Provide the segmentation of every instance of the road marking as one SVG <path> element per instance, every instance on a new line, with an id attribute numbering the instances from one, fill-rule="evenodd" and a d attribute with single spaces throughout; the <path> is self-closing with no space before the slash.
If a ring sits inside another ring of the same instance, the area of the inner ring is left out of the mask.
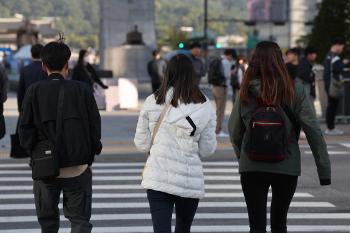
<path id="1" fill-rule="evenodd" d="M 146 193 L 142 192 L 144 193 L 93 193 L 93 198 L 98 199 L 105 199 L 112 198 L 110 199 L 129 198 L 145 198 L 147 197 Z M 212 193 L 210 192 L 205 194 L 206 199 L 207 198 L 243 198 L 244 196 L 242 192 L 236 193 Z M 0 194 L 0 200 L 7 200 L 26 199 L 33 199 L 35 194 L 31 193 L 29 194 Z M 295 193 L 294 196 L 296 198 L 311 198 L 314 196 L 308 193 Z M 272 195 L 270 192 L 267 196 L 272 197 Z M 62 194 L 61 197 L 62 199 Z"/>
<path id="2" fill-rule="evenodd" d="M 350 225 L 288 225 L 288 231 L 291 232 L 350 232 Z M 208 226 L 203 225 L 199 226 L 195 225 L 191 227 L 191 232 L 196 232 L 200 233 L 209 232 L 213 233 L 218 232 L 240 232 L 249 231 L 249 227 L 244 225 L 206 225 Z M 94 227 L 93 230 L 94 233 L 153 233 L 153 226 L 129 226 L 127 227 Z M 19 231 L 27 233 L 40 233 L 40 229 L 16 229 L 12 230 L 0 230 L 0 233 L 18 233 Z M 59 232 L 62 233 L 68 233 L 72 230 L 69 228 L 61 228 Z"/>
<path id="3" fill-rule="evenodd" d="M 92 215 L 91 218 L 92 221 L 103 221 L 116 220 L 114 221 L 123 220 L 151 220 L 151 213 L 135 213 L 133 214 L 100 214 Z M 350 219 L 350 213 L 288 213 L 288 219 Z M 196 213 L 195 220 L 206 219 L 248 219 L 248 213 Z M 21 222 L 37 222 L 37 216 L 12 216 L 10 217 L 6 216 L 4 217 L 0 217 L 0 223 Z M 63 215 L 59 218 L 63 221 L 69 221 Z M 270 219 L 270 213 L 268 213 L 266 218 Z M 175 214 L 173 214 L 172 218 L 175 219 Z"/>
<path id="4" fill-rule="evenodd" d="M 130 169 L 126 168 L 128 169 L 93 169 L 93 173 L 96 174 L 104 174 L 108 173 L 115 174 L 136 173 L 140 174 L 142 171 L 142 169 Z M 220 169 L 214 168 L 205 168 L 202 170 L 206 173 L 238 173 L 238 169 L 233 168 L 231 169 L 224 168 Z M 0 170 L 0 174 L 32 174 L 32 171 L 30 170 Z"/>
<path id="5" fill-rule="evenodd" d="M 346 147 L 346 148 L 350 148 L 350 143 L 340 143 L 340 145 Z"/>
<path id="6" fill-rule="evenodd" d="M 145 164 L 145 162 L 127 162 L 113 163 L 109 163 L 95 162 L 93 165 L 93 167 L 143 167 Z M 228 161 L 217 162 L 215 161 L 206 161 L 201 163 L 205 166 L 220 166 L 231 167 L 238 166 L 238 162 Z M 0 168 L 14 168 L 18 167 L 18 168 L 22 167 L 26 167 L 29 168 L 29 165 L 25 163 L 2 163 L 4 164 L 0 164 Z"/>
<path id="7" fill-rule="evenodd" d="M 91 178 L 95 181 L 140 181 L 140 183 L 142 179 L 141 175 L 139 176 L 94 176 Z M 203 177 L 206 180 L 225 181 L 236 181 L 240 180 L 240 176 L 234 176 L 230 175 L 224 176 L 212 176 L 208 175 Z M 21 182 L 32 181 L 32 177 L 0 177 L 0 182 Z"/>
<path id="8" fill-rule="evenodd" d="M 93 190 L 137 190 L 141 189 L 144 190 L 144 188 L 139 184 L 134 184 L 130 185 L 93 185 Z M 241 190 L 241 185 L 229 185 L 225 184 L 221 185 L 215 185 L 207 184 L 206 186 L 205 184 L 205 189 L 221 189 L 226 190 L 228 189 Z M 30 185 L 31 186 L 19 185 L 15 185 L 11 186 L 0 186 L 0 191 L 4 191 L 9 190 L 7 191 L 16 190 L 31 190 L 34 188 Z"/>
<path id="9" fill-rule="evenodd" d="M 350 154 L 350 152 L 344 151 L 328 151 L 328 154 L 331 155 L 343 155 Z M 303 153 L 308 154 L 312 154 L 312 151 L 306 151 Z"/>
<path id="10" fill-rule="evenodd" d="M 99 209 L 129 208 L 127 209 L 135 208 L 149 208 L 149 202 L 126 202 L 118 203 L 92 202 L 92 208 Z M 202 208 L 245 208 L 247 204 L 243 201 L 239 202 L 211 202 L 203 201 L 199 203 L 199 207 Z M 290 207 L 307 207 L 326 208 L 335 207 L 334 205 L 328 202 L 310 202 L 296 201 L 291 203 Z M 0 210 L 35 210 L 35 205 L 33 204 L 0 204 Z M 271 202 L 268 202 L 268 206 L 270 206 Z M 60 203 L 60 208 L 62 207 Z"/>

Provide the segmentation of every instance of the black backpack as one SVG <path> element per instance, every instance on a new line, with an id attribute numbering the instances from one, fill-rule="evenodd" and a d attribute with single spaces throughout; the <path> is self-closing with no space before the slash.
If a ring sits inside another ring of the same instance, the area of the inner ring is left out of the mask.
<path id="1" fill-rule="evenodd" d="M 287 157 L 287 147 L 289 140 L 287 131 L 286 126 L 286 120 L 284 116 L 284 112 L 286 114 L 291 122 L 296 133 L 297 141 L 300 133 L 300 127 L 297 122 L 295 117 L 291 115 L 291 110 L 287 107 L 283 107 L 271 105 L 258 105 L 251 119 L 250 128 L 249 142 L 248 149 L 248 155 L 250 159 L 254 161 L 269 162 L 279 162 L 285 160 Z"/>
<path id="2" fill-rule="evenodd" d="M 226 79 L 223 73 L 222 68 L 222 59 L 220 58 L 215 58 L 214 60 L 210 62 L 209 66 L 208 75 L 208 83 L 213 85 L 216 86 L 226 86 Z"/>

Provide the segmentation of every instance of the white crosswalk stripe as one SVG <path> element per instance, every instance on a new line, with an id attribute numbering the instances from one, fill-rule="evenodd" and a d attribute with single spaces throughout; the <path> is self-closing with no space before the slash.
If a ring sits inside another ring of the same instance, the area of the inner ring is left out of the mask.
<path id="1" fill-rule="evenodd" d="M 132 233 L 153 232 L 151 218 L 145 191 L 140 184 L 140 173 L 145 163 L 137 162 L 119 163 L 115 162 L 111 163 L 94 163 L 93 170 L 94 175 L 93 182 L 93 209 L 92 222 L 94 226 L 93 232 L 100 233 Z M 245 232 L 249 230 L 245 203 L 239 180 L 239 176 L 236 162 L 228 161 L 203 162 L 206 181 L 206 197 L 200 201 L 198 211 L 192 228 L 192 232 L 212 233 L 217 232 Z M 0 163 L 0 233 L 13 233 L 17 232 L 36 233 L 40 232 L 35 211 L 32 189 L 31 173 L 26 163 Z M 289 232 L 350 232 L 350 225 L 344 225 L 344 220 L 350 222 L 350 213 L 337 213 L 331 211 L 336 207 L 331 203 L 319 200 L 312 194 L 297 191 L 294 197 L 288 217 L 290 221 L 288 226 Z M 62 214 L 62 228 L 59 233 L 70 232 L 68 222 Z M 219 222 L 216 224 L 208 224 L 214 220 Z M 271 193 L 269 193 L 269 206 L 271 199 Z M 342 219 L 343 222 L 336 222 Z M 267 218 L 271 218 L 268 213 Z M 238 221 L 235 225 L 233 221 Z"/>

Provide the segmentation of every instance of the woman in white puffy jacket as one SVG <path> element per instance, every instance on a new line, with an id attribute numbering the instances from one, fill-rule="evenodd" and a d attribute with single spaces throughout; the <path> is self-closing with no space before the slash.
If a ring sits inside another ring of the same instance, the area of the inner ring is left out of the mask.
<path id="1" fill-rule="evenodd" d="M 176 209 L 176 233 L 189 233 L 194 216 L 198 206 L 199 199 L 204 196 L 204 179 L 201 158 L 214 153 L 217 144 L 215 132 L 216 122 L 215 112 L 211 103 L 203 94 L 196 83 L 194 73 L 194 69 L 190 58 L 184 55 L 176 55 L 169 62 L 161 88 L 146 99 L 140 114 L 134 140 L 136 147 L 142 152 L 150 152 L 143 174 L 142 186 L 146 189 L 151 211 L 154 231 L 156 233 L 171 233 L 171 222 L 174 205 Z M 152 146 L 152 134 L 163 110 L 165 114 L 160 124 L 159 129 L 156 134 Z"/>

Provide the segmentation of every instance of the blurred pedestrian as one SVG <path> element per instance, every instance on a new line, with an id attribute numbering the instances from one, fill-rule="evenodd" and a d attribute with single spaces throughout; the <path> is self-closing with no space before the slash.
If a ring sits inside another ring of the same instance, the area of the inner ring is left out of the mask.
<path id="1" fill-rule="evenodd" d="M 298 66 L 299 62 L 299 52 L 297 48 L 291 48 L 286 51 L 286 62 L 287 70 L 288 72 L 290 77 L 294 80 L 295 80 Z"/>
<path id="2" fill-rule="evenodd" d="M 239 93 L 240 88 L 243 77 L 244 68 L 239 62 L 236 50 L 233 50 L 232 56 L 233 58 L 231 68 L 231 72 L 230 77 L 231 75 L 230 81 L 231 79 L 230 83 L 232 88 L 232 102 L 234 103 L 236 99 L 236 97 Z"/>
<path id="3" fill-rule="evenodd" d="M 47 79 L 47 73 L 43 70 L 42 63 L 40 56 L 43 45 L 39 44 L 36 44 L 31 47 L 31 49 L 32 63 L 22 68 L 20 72 L 19 82 L 17 92 L 17 100 L 18 108 L 19 112 L 21 112 L 22 104 L 26 91 L 29 87 L 32 84 L 42 80 Z"/>
<path id="4" fill-rule="evenodd" d="M 71 223 L 71 232 L 78 233 L 90 233 L 92 228 L 90 221 L 92 196 L 92 173 L 90 167 L 94 159 L 95 154 L 100 154 L 102 147 L 100 140 L 101 136 L 101 127 L 100 116 L 92 92 L 86 84 L 76 81 L 66 80 L 68 73 L 68 61 L 71 55 L 69 47 L 61 42 L 50 42 L 42 49 L 41 56 L 44 68 L 48 74 L 48 79 L 32 84 L 27 91 L 24 99 L 19 129 L 20 141 L 22 146 L 31 153 L 32 167 L 33 189 L 36 211 L 42 233 L 58 233 L 60 223 L 60 212 L 58 207 L 61 192 L 63 192 L 63 212 L 65 216 Z"/>
<path id="5" fill-rule="evenodd" d="M 335 120 L 338 108 L 339 103 L 344 91 L 343 78 L 343 74 L 344 64 L 342 60 L 339 56 L 343 51 L 345 45 L 345 41 L 342 37 L 337 37 L 332 40 L 331 47 L 324 61 L 324 72 L 323 76 L 325 85 L 325 89 L 328 96 L 328 103 L 326 112 L 326 116 L 327 128 L 324 134 L 331 135 L 341 135 L 344 133 L 342 130 L 335 128 Z"/>
<path id="6" fill-rule="evenodd" d="M 161 57 L 159 50 L 154 50 L 152 53 L 153 59 L 148 63 L 147 68 L 148 73 L 151 79 L 152 91 L 153 93 L 157 91 L 159 88 L 164 78 L 164 76 L 167 64 L 165 60 Z"/>
<path id="7" fill-rule="evenodd" d="M 301 83 L 295 83 L 290 79 L 283 60 L 282 52 L 276 43 L 267 41 L 258 43 L 244 77 L 239 96 L 233 108 L 229 122 L 229 131 L 238 161 L 242 187 L 248 210 L 250 229 L 250 233 L 265 233 L 267 214 L 266 208 L 269 189 L 271 186 L 272 192 L 272 199 L 270 212 L 271 232 L 276 233 L 287 233 L 287 213 L 296 189 L 298 177 L 300 173 L 300 152 L 298 144 L 298 134 L 301 125 L 305 132 L 315 160 L 321 185 L 329 185 L 331 181 L 331 170 L 329 157 L 326 144 L 314 112 L 311 107 L 308 94 Z"/>
<path id="8" fill-rule="evenodd" d="M 92 91 L 94 83 L 96 83 L 101 87 L 104 89 L 108 88 L 100 79 L 94 67 L 87 61 L 88 55 L 87 50 L 80 50 L 79 55 L 78 61 L 76 65 L 73 70 L 72 79 L 73 80 L 81 81 L 87 83 L 91 88 Z"/>
<path id="9" fill-rule="evenodd" d="M 197 42 L 193 42 L 190 46 L 191 53 L 190 57 L 192 61 L 194 67 L 196 80 L 198 85 L 200 84 L 201 80 L 202 77 L 205 76 L 206 72 L 206 66 L 203 61 L 201 56 L 202 54 L 201 47 L 200 43 Z"/>
<path id="10" fill-rule="evenodd" d="M 6 127 L 4 115 L 4 103 L 6 102 L 7 98 L 8 82 L 8 78 L 7 73 L 5 68 L 1 63 L 0 66 L 0 139 L 1 139 L 5 136 L 6 132 Z"/>
<path id="11" fill-rule="evenodd" d="M 189 233 L 199 200 L 204 196 L 204 179 L 201 158 L 214 153 L 216 146 L 215 128 L 216 124 L 216 119 L 214 110 L 209 99 L 206 98 L 197 85 L 193 66 L 191 60 L 185 55 L 175 55 L 169 62 L 163 84 L 159 90 L 147 98 L 141 111 L 138 122 L 134 142 L 139 151 L 150 153 L 143 172 L 142 186 L 146 189 L 151 211 L 154 231 L 156 233 L 171 233 L 172 212 L 175 204 L 176 212 L 176 221 L 175 232 L 182 233 Z"/>
<path id="12" fill-rule="evenodd" d="M 310 46 L 304 49 L 304 57 L 301 59 L 297 69 L 296 76 L 297 80 L 301 82 L 304 86 L 307 92 L 311 102 L 311 105 L 316 114 L 316 111 L 314 105 L 314 103 L 316 96 L 315 74 L 312 69 L 317 57 L 317 52 L 315 48 Z"/>
<path id="13" fill-rule="evenodd" d="M 222 129 L 222 124 L 224 119 L 225 113 L 226 104 L 227 100 L 228 88 L 230 81 L 232 82 L 231 78 L 233 74 L 232 68 L 235 64 L 236 51 L 233 49 L 226 49 L 222 58 L 217 58 L 210 62 L 208 74 L 208 82 L 213 85 L 212 92 L 216 106 L 216 111 L 217 121 L 216 128 L 215 132 L 218 137 L 229 137 Z"/>

